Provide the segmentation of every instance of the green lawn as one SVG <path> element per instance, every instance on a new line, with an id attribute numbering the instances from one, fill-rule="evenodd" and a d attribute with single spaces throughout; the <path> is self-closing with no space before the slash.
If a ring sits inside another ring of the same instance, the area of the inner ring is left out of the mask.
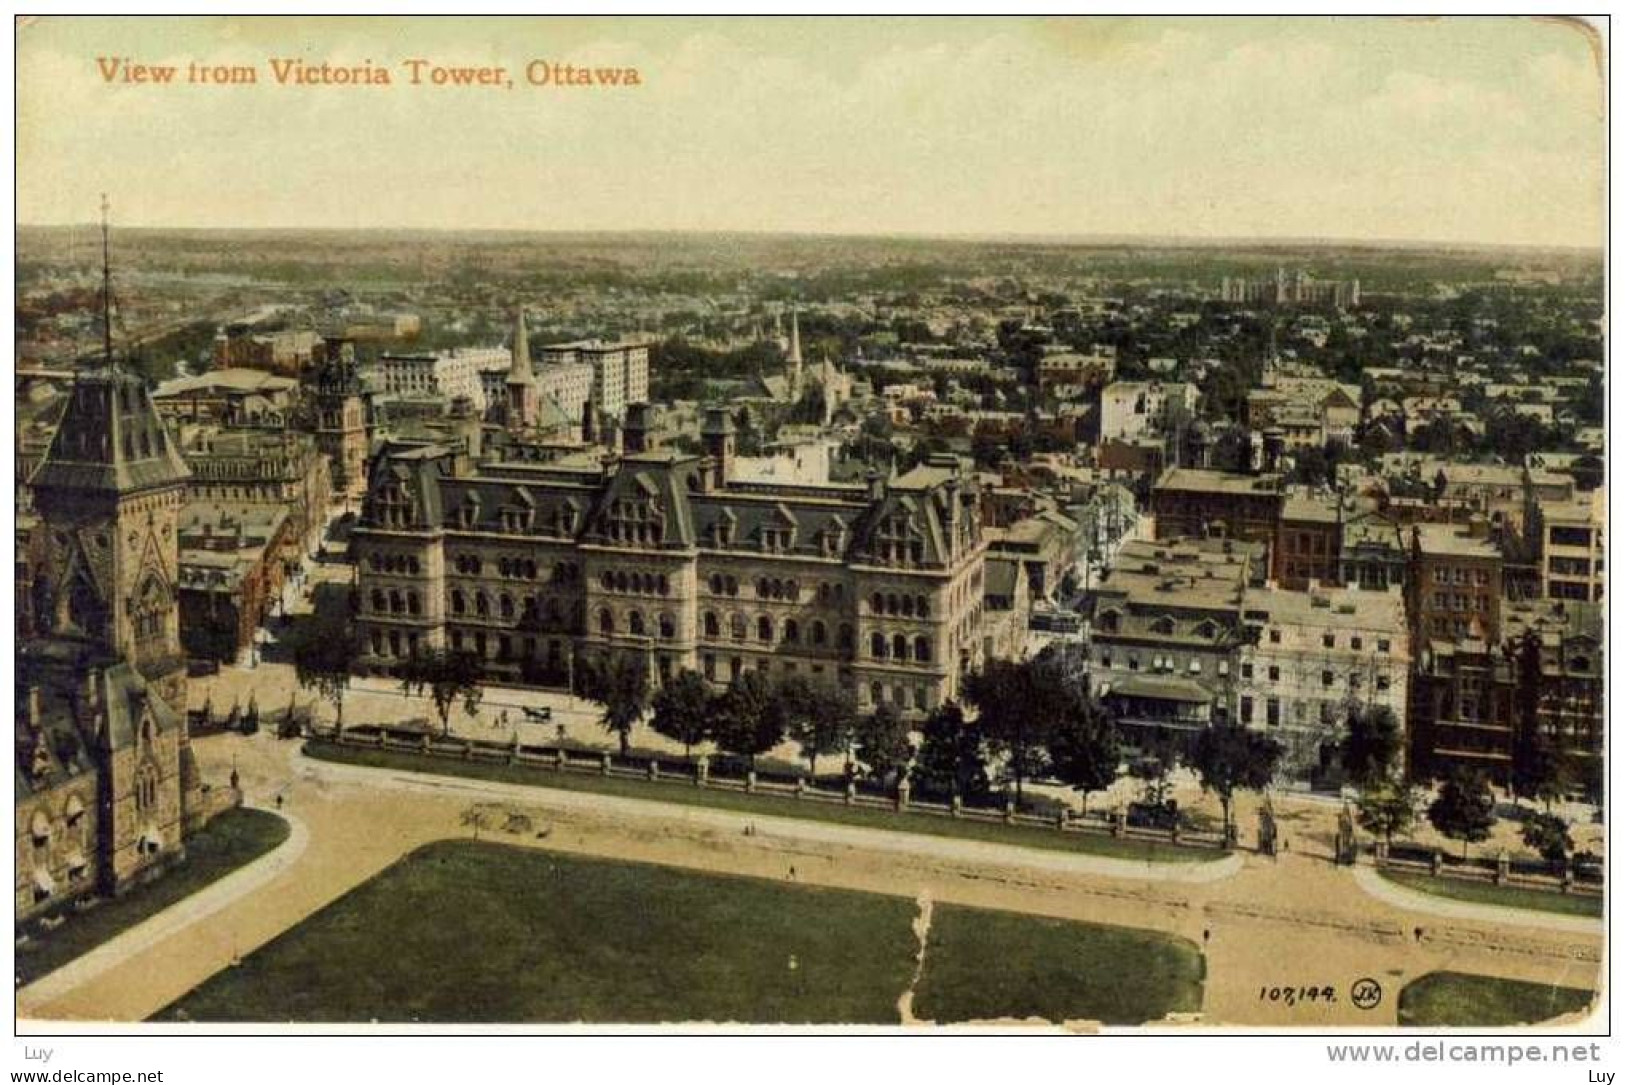
<path id="1" fill-rule="evenodd" d="M 557 854 L 499 843 L 458 840 L 422 847 L 159 1013 L 154 1020 L 298 1022 L 582 1023 L 728 1022 L 753 1023 L 893 1024 L 916 965 L 915 902 L 905 898 Z M 1199 996 L 1184 944 L 1152 934 L 945 907 L 936 916 L 948 925 L 940 943 L 934 934 L 921 984 L 941 1019 L 1006 1012 L 1140 1022 L 1195 1003 Z M 1011 993 L 1008 1007 L 978 992 L 982 988 Z"/>
<path id="2" fill-rule="evenodd" d="M 925 969 L 915 1002 L 918 1017 L 945 1023 L 1000 1017 L 1039 1017 L 1056 1022 L 1080 1018 L 1116 1025 L 1142 1024 L 1175 1012 L 1195 1012 L 1201 1009 L 1203 964 L 1196 944 L 1153 932 L 1025 916 L 947 905 L 934 909 Z"/>
<path id="3" fill-rule="evenodd" d="M 1457 972 L 1441 971 L 1426 974 L 1406 985 L 1399 994 L 1399 1024 L 1406 1027 L 1437 1028 L 1443 1027 L 1482 1028 L 1534 1024 L 1587 1008 L 1595 997 L 1590 991 Z"/>
<path id="4" fill-rule="evenodd" d="M 1556 893 L 1520 887 L 1497 886 L 1490 883 L 1404 872 L 1381 871 L 1381 876 L 1403 887 L 1459 901 L 1503 907 L 1536 910 L 1568 915 L 1601 917 L 1603 913 L 1603 898 L 1599 896 Z"/>
<path id="5" fill-rule="evenodd" d="M 1073 851 L 1126 860 L 1161 862 L 1205 862 L 1225 857 L 1218 849 L 1178 846 L 1152 841 L 1120 839 L 1104 835 L 959 819 L 923 813 L 899 813 L 813 801 L 798 801 L 785 796 L 695 787 L 691 781 L 652 781 L 556 771 L 533 765 L 512 765 L 426 756 L 412 753 L 336 744 L 323 740 L 308 740 L 303 748 L 309 756 L 337 762 L 392 770 L 472 778 L 537 787 L 611 794 L 640 799 L 702 806 L 773 816 L 805 818 L 874 828 L 976 840 L 1052 850 Z"/>
<path id="6" fill-rule="evenodd" d="M 290 826 L 282 817 L 263 811 L 239 807 L 222 813 L 186 841 L 186 860 L 153 882 L 135 888 L 123 897 L 103 900 L 84 913 L 68 912 L 64 923 L 55 930 L 44 930 L 37 921 L 26 924 L 29 939 L 16 945 L 15 966 L 21 983 L 29 983 L 56 969 L 275 848 L 287 838 Z"/>

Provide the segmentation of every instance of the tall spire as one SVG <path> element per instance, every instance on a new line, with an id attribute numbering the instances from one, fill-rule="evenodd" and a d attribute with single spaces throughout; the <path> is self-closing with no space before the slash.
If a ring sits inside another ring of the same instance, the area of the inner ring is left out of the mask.
<path id="1" fill-rule="evenodd" d="M 113 365 L 112 330 L 112 307 L 109 232 L 109 202 L 104 192 L 101 196 L 101 231 L 103 263 L 103 281 L 102 298 L 103 320 L 103 363 L 109 367 Z"/>
<path id="2" fill-rule="evenodd" d="M 790 371 L 791 395 L 793 399 L 799 400 L 803 387 L 803 362 L 799 330 L 798 311 L 792 307 L 791 314 L 790 341 L 788 356 L 788 364 Z"/>

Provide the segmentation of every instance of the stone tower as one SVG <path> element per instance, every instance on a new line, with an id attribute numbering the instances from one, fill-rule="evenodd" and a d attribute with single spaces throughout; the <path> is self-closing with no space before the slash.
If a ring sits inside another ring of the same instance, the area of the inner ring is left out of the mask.
<path id="1" fill-rule="evenodd" d="M 36 584 L 36 620 L 40 634 L 85 642 L 131 664 L 170 704 L 184 706 L 184 660 L 178 629 L 178 521 L 190 473 L 152 403 L 142 378 L 104 359 L 77 375 L 52 441 L 31 482 L 45 534 L 44 559 Z"/>
<path id="2" fill-rule="evenodd" d="M 510 429 L 527 430 L 535 426 L 538 406 L 538 391 L 531 363 L 523 309 L 516 312 L 510 371 L 507 381 L 507 420 Z"/>
<path id="3" fill-rule="evenodd" d="M 329 338 L 324 341 L 322 361 L 316 368 L 310 387 L 315 416 L 315 435 L 318 446 L 329 458 L 335 491 L 350 497 L 360 497 L 366 490 L 366 457 L 368 449 L 366 410 L 352 343 L 345 339 Z"/>

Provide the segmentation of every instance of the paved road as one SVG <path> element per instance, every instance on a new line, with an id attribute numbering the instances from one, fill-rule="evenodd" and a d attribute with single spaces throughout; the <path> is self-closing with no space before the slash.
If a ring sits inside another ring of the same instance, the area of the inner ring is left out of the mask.
<path id="1" fill-rule="evenodd" d="M 235 759 L 250 800 L 264 806 L 277 793 L 309 830 L 305 849 L 265 884 L 153 937 L 131 941 L 121 959 L 104 961 L 78 981 L 20 993 L 19 1016 L 30 1019 L 140 1021 L 424 842 L 470 834 L 462 816 L 477 802 L 525 811 L 547 837 L 495 835 L 519 845 L 785 880 L 792 865 L 798 881 L 1037 914 L 1163 930 L 1205 945 L 1209 965 L 1204 1011 L 1208 1021 L 1268 1026 L 1392 1026 L 1399 986 L 1424 972 L 1445 968 L 1575 986 L 1594 985 L 1601 948 L 1600 933 L 1518 927 L 1477 917 L 1440 917 L 1362 894 L 1350 872 L 1298 851 L 1275 861 L 1246 855 L 1234 875 L 1200 883 L 1110 876 L 1086 856 L 1000 848 L 995 861 L 974 842 L 922 836 L 882 837 L 861 829 L 572 792 L 531 789 L 314 762 L 264 732 L 252 738 L 222 736 L 197 742 L 205 773 L 224 773 Z M 1289 1008 L 1272 998 L 1272 989 L 1313 985 L 1338 991 L 1337 1001 L 1300 1002 Z M 1358 1010 L 1346 996 L 1354 982 L 1375 978 L 1387 993 L 1374 1009 Z M 768 828 L 747 837 L 741 830 L 746 820 Z"/>

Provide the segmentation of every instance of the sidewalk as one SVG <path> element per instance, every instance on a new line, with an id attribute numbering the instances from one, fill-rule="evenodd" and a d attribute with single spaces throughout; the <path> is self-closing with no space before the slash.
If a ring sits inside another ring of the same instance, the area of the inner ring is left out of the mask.
<path id="1" fill-rule="evenodd" d="M 1544 912 L 1532 909 L 1510 908 L 1459 901 L 1411 889 L 1383 878 L 1375 867 L 1361 864 L 1354 868 L 1355 882 L 1367 894 L 1392 906 L 1442 917 L 1566 932 L 1601 934 L 1606 927 L 1603 919 Z"/>

